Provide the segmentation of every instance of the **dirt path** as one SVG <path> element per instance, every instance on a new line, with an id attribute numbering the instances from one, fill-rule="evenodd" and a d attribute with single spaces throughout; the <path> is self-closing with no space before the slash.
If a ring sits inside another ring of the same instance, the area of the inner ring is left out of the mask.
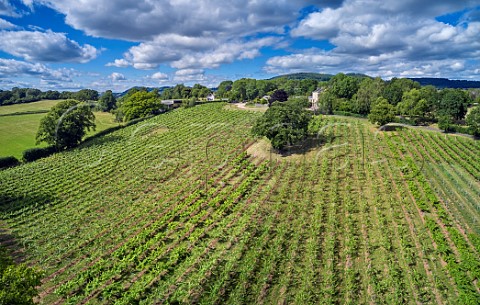
<path id="1" fill-rule="evenodd" d="M 237 108 L 242 110 L 257 111 L 262 111 L 262 112 L 267 110 L 269 108 L 265 106 L 256 106 L 258 105 L 252 106 L 247 106 L 247 103 L 234 103 L 229 105 L 233 106 L 231 107 L 233 108 Z"/>

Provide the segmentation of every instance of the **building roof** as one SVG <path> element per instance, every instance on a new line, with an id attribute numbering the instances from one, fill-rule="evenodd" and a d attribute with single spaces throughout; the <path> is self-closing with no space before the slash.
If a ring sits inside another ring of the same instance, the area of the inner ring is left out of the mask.
<path id="1" fill-rule="evenodd" d="M 174 99 L 170 99 L 172 100 L 163 100 L 162 99 L 161 104 L 166 105 L 172 105 L 180 103 L 182 103 L 182 100 Z"/>

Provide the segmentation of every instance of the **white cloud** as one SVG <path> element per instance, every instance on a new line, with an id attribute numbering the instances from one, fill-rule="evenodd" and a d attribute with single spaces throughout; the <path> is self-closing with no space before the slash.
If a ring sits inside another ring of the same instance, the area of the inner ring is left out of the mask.
<path id="1" fill-rule="evenodd" d="M 0 0 L 0 15 L 7 16 L 15 17 L 19 17 L 20 15 L 18 12 L 16 7 L 8 0 Z"/>
<path id="2" fill-rule="evenodd" d="M 11 59 L 4 59 L 0 58 L 0 78 L 13 78 L 25 76 L 29 76 L 38 77 L 44 80 L 53 80 L 65 82 L 72 82 L 72 76 L 75 76 L 75 72 L 73 70 L 65 69 L 51 69 L 40 63 L 35 63 L 35 64 L 17 60 Z"/>
<path id="3" fill-rule="evenodd" d="M 164 73 L 160 72 L 157 72 L 153 74 L 149 77 L 152 79 L 157 80 L 168 80 L 168 75 Z"/>
<path id="4" fill-rule="evenodd" d="M 43 2 L 66 16 L 66 22 L 73 27 L 94 36 L 135 41 L 150 41 L 158 35 L 171 34 L 193 37 L 215 37 L 230 38 L 260 32 L 282 32 L 285 25 L 295 22 L 299 15 L 299 11 L 306 5 L 312 5 L 311 1 L 303 0 L 299 1 L 283 0 L 243 0 L 200 0 L 196 1 L 174 0 L 113 1 L 109 0 L 43 0 Z M 313 1 L 323 5 L 338 5 L 338 1 Z"/>
<path id="5" fill-rule="evenodd" d="M 298 27 L 294 28 L 291 33 L 293 37 L 297 37 L 301 36 L 313 38 L 321 40 L 330 38 L 335 37 L 340 30 L 339 25 L 341 14 L 341 10 L 335 10 L 328 8 L 321 12 L 317 12 L 311 13 L 308 17 L 301 21 Z M 356 26 L 360 25 L 359 22 Z"/>
<path id="6" fill-rule="evenodd" d="M 160 64 L 167 63 L 176 68 L 216 68 L 223 64 L 243 59 L 251 59 L 260 55 L 261 48 L 271 44 L 275 40 L 279 43 L 279 38 L 255 38 L 260 32 L 269 35 L 273 33 L 284 33 L 287 26 L 293 26 L 300 15 L 300 10 L 306 5 L 317 4 L 338 6 L 341 1 L 336 0 L 318 1 L 262 0 L 201 0 L 197 1 L 171 0 L 118 1 L 104 0 L 42 0 L 48 5 L 66 16 L 66 22 L 73 27 L 93 36 L 126 40 L 140 42 L 137 46 L 131 47 L 121 58 L 107 64 L 107 66 L 123 67 L 132 66 L 137 69 L 147 70 L 158 68 Z"/>
<path id="7" fill-rule="evenodd" d="M 11 29 L 16 27 L 15 25 L 1 18 L 0 19 L 0 30 L 3 29 Z"/>
<path id="8" fill-rule="evenodd" d="M 467 75 L 478 62 L 480 51 L 480 22 L 459 23 L 455 26 L 436 21 L 435 17 L 453 12 L 458 9 L 465 9 L 465 2 L 460 4 L 456 1 L 397 1 L 389 0 L 381 2 L 370 0 L 352 0 L 343 3 L 340 7 L 311 13 L 299 23 L 291 32 L 292 37 L 304 37 L 316 40 L 327 40 L 336 47 L 328 52 L 321 50 L 297 50 L 290 55 L 273 57 L 268 60 L 265 69 L 269 73 L 313 70 L 335 73 L 339 71 L 350 72 L 348 71 L 361 72 L 388 77 L 392 75 L 405 76 L 443 76 Z M 471 4 L 475 1 L 466 1 Z"/>
<path id="9" fill-rule="evenodd" d="M 22 0 L 22 3 L 31 10 L 33 10 L 34 4 L 34 0 Z"/>
<path id="10" fill-rule="evenodd" d="M 114 72 L 108 77 L 113 81 L 121 81 L 126 80 L 126 77 L 121 73 Z"/>
<path id="11" fill-rule="evenodd" d="M 335 68 L 345 63 L 345 57 L 343 56 L 333 54 L 322 50 L 313 49 L 303 54 L 294 54 L 286 56 L 279 56 L 270 58 L 267 62 L 267 71 L 271 73 L 276 73 L 276 71 L 298 70 L 299 71 L 307 69 L 312 70 L 323 71 L 332 67 Z"/>
<path id="12" fill-rule="evenodd" d="M 123 68 L 127 67 L 131 65 L 131 63 L 124 59 L 115 59 L 114 62 L 110 63 L 107 63 L 106 66 L 113 66 Z"/>
<path id="13" fill-rule="evenodd" d="M 100 51 L 88 44 L 81 46 L 76 42 L 67 38 L 64 33 L 57 33 L 50 31 L 43 32 L 33 31 L 0 31 L 0 39 L 3 41 L 0 45 L 1 50 L 17 57 L 23 58 L 28 61 L 55 62 L 76 62 L 85 63 L 97 57 Z"/>
<path id="14" fill-rule="evenodd" d="M 216 68 L 223 64 L 243 59 L 251 59 L 260 55 L 260 49 L 267 46 L 272 46 L 281 42 L 280 38 L 276 37 L 268 37 L 246 41 L 237 40 L 229 41 L 222 41 L 214 38 L 192 37 L 173 35 L 163 35 L 156 37 L 153 41 L 142 43 L 140 45 L 132 47 L 124 54 L 124 59 L 117 59 L 112 63 L 106 65 L 121 67 L 131 65 L 135 68 L 145 70 L 158 68 L 161 63 L 168 63 L 173 67 L 178 69 L 197 68 Z"/>
<path id="15" fill-rule="evenodd" d="M 212 38 L 192 37 L 182 36 L 174 34 L 169 34 L 167 35 L 160 35 L 156 37 L 151 41 L 140 44 L 131 48 L 126 52 L 124 61 L 132 63 L 133 67 L 140 69 L 156 69 L 160 63 L 168 62 L 178 60 L 185 56 L 185 53 L 205 50 L 217 44 L 217 40 Z"/>
<path id="16" fill-rule="evenodd" d="M 174 81 L 183 83 L 186 82 L 197 82 L 206 81 L 206 78 L 202 69 L 180 69 L 175 72 Z"/>
<path id="17" fill-rule="evenodd" d="M 271 46 L 280 41 L 278 38 L 270 37 L 259 39 L 246 42 L 236 41 L 227 42 L 216 45 L 210 50 L 185 55 L 179 60 L 172 62 L 171 67 L 182 69 L 191 68 L 216 68 L 223 64 L 231 63 L 236 60 L 247 59 L 251 59 L 260 55 L 260 49 L 264 47 Z"/>

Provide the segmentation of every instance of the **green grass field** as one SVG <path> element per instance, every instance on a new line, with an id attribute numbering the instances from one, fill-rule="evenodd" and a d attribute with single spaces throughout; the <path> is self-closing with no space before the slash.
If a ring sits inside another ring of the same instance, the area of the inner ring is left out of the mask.
<path id="1" fill-rule="evenodd" d="M 469 139 L 410 129 L 381 133 L 365 120 L 324 116 L 326 142 L 312 143 L 301 153 L 286 155 L 271 154 L 264 141 L 252 138 L 250 128 L 262 113 L 223 107 L 220 103 L 175 110 L 95 139 L 78 149 L 62 152 L 34 162 L 0 171 L 0 240 L 17 258 L 44 271 L 38 304 L 431 304 L 480 304 L 480 159 L 480 143 Z"/>
<path id="2" fill-rule="evenodd" d="M 46 112 L 59 101 L 46 100 L 32 103 L 3 106 L 0 107 L 0 156 L 14 156 L 20 159 L 24 150 L 29 148 L 46 146 L 46 144 L 35 145 L 35 136 L 41 119 L 46 113 L 36 113 L 32 114 L 28 112 L 35 112 L 42 111 Z M 114 116 L 108 113 L 96 112 L 95 113 L 97 127 L 95 131 L 91 131 L 86 135 L 91 135 L 110 127 L 117 125 L 114 121 Z"/>
<path id="3" fill-rule="evenodd" d="M 58 100 L 44 100 L 36 102 L 19 104 L 0 106 L 0 115 L 18 113 L 20 113 L 32 111 L 47 111 L 52 107 L 60 101 Z"/>

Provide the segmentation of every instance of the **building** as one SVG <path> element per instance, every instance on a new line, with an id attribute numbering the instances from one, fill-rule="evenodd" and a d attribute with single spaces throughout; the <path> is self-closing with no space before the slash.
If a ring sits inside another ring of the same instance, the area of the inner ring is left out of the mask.
<path id="1" fill-rule="evenodd" d="M 207 95 L 206 100 L 209 101 L 214 101 L 215 99 L 215 94 L 213 93 L 211 93 Z"/>
<path id="2" fill-rule="evenodd" d="M 318 103 L 320 94 L 323 92 L 323 88 L 317 88 L 316 90 L 312 92 L 312 95 L 308 97 L 309 101 L 311 104 L 312 109 L 314 110 L 318 109 Z"/>
<path id="3" fill-rule="evenodd" d="M 174 99 L 170 100 L 162 100 L 161 103 L 162 104 L 166 106 L 167 106 L 168 109 L 172 109 L 180 107 L 182 104 L 182 100 L 177 99 Z"/>

